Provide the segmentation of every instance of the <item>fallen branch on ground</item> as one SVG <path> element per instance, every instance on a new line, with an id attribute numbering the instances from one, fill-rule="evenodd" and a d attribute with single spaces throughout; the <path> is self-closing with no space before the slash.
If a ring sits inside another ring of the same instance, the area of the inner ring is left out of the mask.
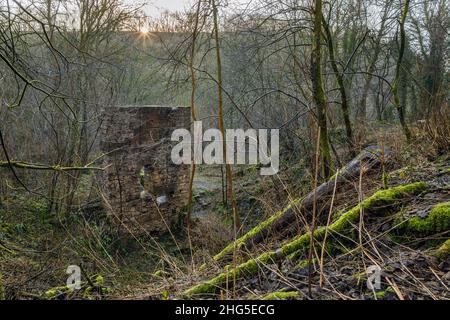
<path id="1" fill-rule="evenodd" d="M 297 199 L 293 201 L 285 208 L 264 221 L 236 240 L 236 243 L 231 243 L 220 252 L 213 257 L 213 261 L 219 261 L 233 252 L 234 248 L 240 249 L 244 247 L 249 248 L 255 244 L 260 242 L 269 234 L 276 234 L 291 228 L 296 219 L 296 214 L 301 211 L 305 212 L 311 210 L 314 202 L 314 193 L 319 203 L 327 200 L 327 196 L 330 195 L 335 187 L 339 189 L 353 181 L 356 181 L 359 177 L 361 169 L 366 172 L 374 170 L 388 158 L 391 152 L 389 150 L 374 146 L 366 148 L 355 158 L 339 171 L 339 175 L 331 177 L 328 181 L 322 184 L 302 199 Z"/>
<path id="2" fill-rule="evenodd" d="M 428 186 L 422 182 L 418 182 L 412 184 L 404 185 L 385 190 L 378 191 L 370 197 L 366 199 L 358 205 L 343 214 L 334 222 L 328 227 L 323 227 L 319 228 L 315 231 L 313 236 L 315 241 L 321 241 L 326 232 L 337 236 L 351 233 L 354 225 L 357 224 L 361 216 L 361 208 L 367 216 L 373 213 L 379 214 L 379 211 L 385 211 L 392 207 L 396 207 L 405 199 L 418 194 L 426 190 Z M 198 295 L 216 292 L 220 288 L 226 284 L 230 279 L 248 277 L 257 274 L 261 266 L 275 263 L 289 256 L 302 254 L 308 250 L 310 241 L 311 233 L 306 233 L 296 237 L 291 241 L 287 243 L 277 250 L 267 252 L 254 259 L 251 259 L 239 265 L 235 268 L 228 270 L 208 281 L 197 285 L 185 291 L 184 296 L 188 298 Z"/>
<path id="3" fill-rule="evenodd" d="M 56 165 L 37 164 L 20 161 L 0 161 L 0 167 L 13 167 L 21 169 L 37 170 L 56 171 L 90 171 L 88 170 L 101 171 L 105 168 L 93 167 L 75 167 Z"/>

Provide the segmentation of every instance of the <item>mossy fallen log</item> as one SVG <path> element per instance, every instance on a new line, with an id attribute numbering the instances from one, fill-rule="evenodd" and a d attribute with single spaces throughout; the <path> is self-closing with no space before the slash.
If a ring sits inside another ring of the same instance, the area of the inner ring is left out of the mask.
<path id="1" fill-rule="evenodd" d="M 289 300 L 298 299 L 301 297 L 300 296 L 299 292 L 295 291 L 279 291 L 275 292 L 269 293 L 260 298 L 260 300 Z"/>
<path id="2" fill-rule="evenodd" d="M 235 278 L 249 277 L 256 274 L 262 265 L 275 263 L 294 254 L 298 255 L 307 252 L 311 238 L 311 234 L 308 233 L 298 236 L 278 249 L 264 253 L 254 259 L 251 259 L 239 265 L 235 268 L 226 271 L 208 281 L 199 284 L 185 291 L 183 295 L 187 298 L 203 294 L 214 293 L 225 284 Z M 366 214 L 376 213 L 380 211 L 385 211 L 389 208 L 398 206 L 402 200 L 425 191 L 427 187 L 426 183 L 420 182 L 410 184 L 379 191 L 342 215 L 328 227 L 328 232 L 337 235 L 349 234 L 353 228 L 353 225 L 357 223 L 361 215 L 361 209 Z M 320 227 L 314 233 L 314 240 L 318 241 L 322 240 L 327 231 L 327 227 Z M 328 237 L 329 242 L 332 237 Z"/>
<path id="3" fill-rule="evenodd" d="M 450 202 L 445 202 L 434 206 L 426 216 L 424 217 L 415 216 L 404 221 L 398 229 L 397 227 L 397 233 L 401 234 L 403 237 L 414 236 L 412 237 L 423 236 L 427 236 L 439 233 L 446 231 L 450 229 Z"/>
<path id="4" fill-rule="evenodd" d="M 220 260 L 232 252 L 236 245 L 237 250 L 241 248 L 258 234 L 262 232 L 266 229 L 270 227 L 274 222 L 300 203 L 302 199 L 297 199 L 292 201 L 289 205 L 282 210 L 273 215 L 269 218 L 265 220 L 252 229 L 236 240 L 236 242 L 232 242 L 227 246 L 220 252 L 213 257 L 214 262 Z"/>
<path id="5" fill-rule="evenodd" d="M 447 259 L 450 255 L 450 239 L 448 239 L 435 251 L 434 255 L 438 258 L 442 260 Z"/>
<path id="6" fill-rule="evenodd" d="M 434 246 L 438 245 L 438 249 L 434 250 L 433 254 L 440 259 L 444 259 L 449 256 L 450 248 L 450 239 L 448 239 L 444 242 L 437 240 L 428 240 L 427 238 L 431 236 L 440 234 L 442 235 L 450 233 L 450 201 L 434 205 L 426 216 L 416 216 L 406 219 L 402 216 L 398 217 L 396 223 L 400 226 L 395 229 L 391 235 L 395 240 L 403 243 L 412 241 L 415 242 L 423 240 L 430 246 Z"/>
<path id="7" fill-rule="evenodd" d="M 0 168 L 13 167 L 21 169 L 35 170 L 46 171 L 65 171 L 63 172 L 70 171 L 101 171 L 105 169 L 96 167 L 67 167 L 59 165 L 54 165 L 38 164 L 30 163 L 22 161 L 0 161 Z"/>
<path id="8" fill-rule="evenodd" d="M 350 162 L 335 175 L 326 182 L 317 187 L 315 191 L 310 192 L 306 197 L 297 199 L 292 202 L 285 208 L 264 221 L 236 240 L 235 243 L 231 243 L 220 252 L 213 257 L 213 261 L 219 261 L 228 255 L 232 253 L 235 248 L 238 250 L 244 247 L 249 248 L 254 244 L 259 242 L 270 233 L 278 233 L 282 230 L 290 229 L 296 218 L 296 213 L 300 211 L 306 212 L 312 209 L 315 197 L 318 204 L 328 200 L 328 196 L 332 194 L 335 184 L 338 189 L 342 189 L 346 185 L 352 185 L 349 183 L 359 178 L 360 170 L 363 169 L 366 173 L 377 168 L 382 162 L 386 161 L 391 153 L 390 150 L 381 148 L 376 146 L 369 146 L 362 151 L 359 155 Z"/>

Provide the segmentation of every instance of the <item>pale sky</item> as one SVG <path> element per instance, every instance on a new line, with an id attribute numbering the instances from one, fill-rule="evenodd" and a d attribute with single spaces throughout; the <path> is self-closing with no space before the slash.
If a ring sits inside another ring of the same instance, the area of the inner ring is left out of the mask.
<path id="1" fill-rule="evenodd" d="M 193 2 L 190 0 L 149 0 L 149 4 L 146 8 L 146 13 L 150 16 L 156 17 L 159 16 L 160 12 L 166 10 L 175 11 L 184 9 L 185 7 L 189 7 L 189 5 Z"/>
<path id="2" fill-rule="evenodd" d="M 192 1 L 188 0 L 150 0 L 150 5 L 153 7 L 157 7 L 170 10 L 177 10 L 181 9 Z"/>
<path id="3" fill-rule="evenodd" d="M 182 10 L 185 8 L 189 8 L 195 2 L 192 0 L 148 0 L 149 4 L 145 9 L 147 15 L 154 17 L 158 17 L 162 11 L 167 10 L 171 11 Z M 252 0 L 229 0 L 228 2 L 229 4 L 234 3 L 244 4 L 249 2 Z M 129 2 L 134 2 L 136 1 L 130 0 L 126 0 Z"/>

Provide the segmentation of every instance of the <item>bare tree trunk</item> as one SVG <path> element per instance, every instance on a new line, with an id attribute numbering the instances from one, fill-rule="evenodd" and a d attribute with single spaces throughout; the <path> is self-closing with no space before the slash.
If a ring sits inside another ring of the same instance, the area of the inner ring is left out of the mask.
<path id="1" fill-rule="evenodd" d="M 222 78 L 222 68 L 220 48 L 219 34 L 218 25 L 218 13 L 216 4 L 214 0 L 212 0 L 213 13 L 214 25 L 214 35 L 216 47 L 217 78 L 218 86 L 218 120 L 219 130 L 221 131 L 223 139 L 223 156 L 226 162 L 227 156 L 227 151 L 225 137 L 225 130 L 223 116 L 223 92 L 222 87 L 223 83 Z M 226 163 L 226 170 L 228 189 L 228 197 L 231 201 L 232 210 L 233 214 L 233 218 L 235 235 L 240 228 L 240 220 L 238 214 L 237 215 L 236 203 L 234 198 L 233 189 L 232 168 L 230 164 Z"/>
<path id="2" fill-rule="evenodd" d="M 401 101 L 399 92 L 399 88 L 401 77 L 403 57 L 404 56 L 406 40 L 405 27 L 405 23 L 408 13 L 410 0 L 405 0 L 405 2 L 402 10 L 402 14 L 399 22 L 400 32 L 400 47 L 397 62 L 394 82 L 392 88 L 394 99 L 394 106 L 396 107 L 399 117 L 400 122 L 402 126 L 405 136 L 408 142 L 412 141 L 411 140 L 411 134 L 405 119 L 405 113 L 404 106 Z"/>
<path id="3" fill-rule="evenodd" d="M 311 57 L 311 77 L 313 88 L 313 93 L 317 111 L 317 119 L 321 134 L 320 137 L 321 160 L 323 176 L 328 179 L 331 175 L 332 167 L 331 150 L 328 133 L 327 124 L 327 103 L 325 95 L 324 86 L 322 75 L 321 55 L 322 25 L 322 0 L 315 0 L 314 18 L 314 30 Z"/>
<path id="4" fill-rule="evenodd" d="M 381 51 L 381 41 L 383 36 L 386 23 L 388 17 L 389 9 L 392 3 L 392 1 L 387 2 L 383 12 L 383 15 L 381 19 L 381 25 L 378 31 L 377 36 L 375 42 L 374 52 L 370 60 L 366 75 L 361 98 L 358 108 L 357 113 L 357 120 L 366 120 L 367 110 L 367 100 L 371 82 L 378 58 Z"/>
<path id="5" fill-rule="evenodd" d="M 324 17 L 322 17 L 324 27 L 327 40 L 328 47 L 330 58 L 331 65 L 337 81 L 341 98 L 341 105 L 342 111 L 346 132 L 348 148 L 351 155 L 355 156 L 352 128 L 350 118 L 350 108 L 347 96 L 347 91 L 344 82 L 343 74 L 339 72 L 334 51 L 334 47 L 331 33 L 328 25 Z"/>
<path id="6" fill-rule="evenodd" d="M 196 43 L 198 32 L 198 26 L 200 10 L 201 0 L 197 0 L 197 8 L 196 10 L 194 26 L 192 34 L 191 54 L 190 57 L 189 66 L 191 77 L 191 98 L 190 102 L 191 110 L 191 115 L 192 121 L 196 121 L 195 97 L 196 91 L 196 76 L 194 68 L 194 61 L 195 57 Z M 188 235 L 190 231 L 190 227 L 192 211 L 193 182 L 195 174 L 196 169 L 196 165 L 193 160 L 191 166 L 191 171 L 189 183 L 189 192 L 188 207 L 188 211 L 186 219 Z"/>

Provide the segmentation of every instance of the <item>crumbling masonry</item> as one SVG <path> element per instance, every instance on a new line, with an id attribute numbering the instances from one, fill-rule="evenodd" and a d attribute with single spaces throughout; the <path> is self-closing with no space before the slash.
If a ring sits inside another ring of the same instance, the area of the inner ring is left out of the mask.
<path id="1" fill-rule="evenodd" d="M 173 165 L 170 156 L 172 147 L 177 143 L 170 140 L 173 130 L 179 128 L 190 129 L 190 109 L 182 107 L 146 106 L 107 107 L 103 114 L 100 135 L 100 149 L 105 156 L 104 189 L 105 201 L 108 214 L 122 231 L 136 235 L 156 235 L 164 233 L 179 222 L 180 211 L 187 206 L 188 199 L 189 165 Z"/>

